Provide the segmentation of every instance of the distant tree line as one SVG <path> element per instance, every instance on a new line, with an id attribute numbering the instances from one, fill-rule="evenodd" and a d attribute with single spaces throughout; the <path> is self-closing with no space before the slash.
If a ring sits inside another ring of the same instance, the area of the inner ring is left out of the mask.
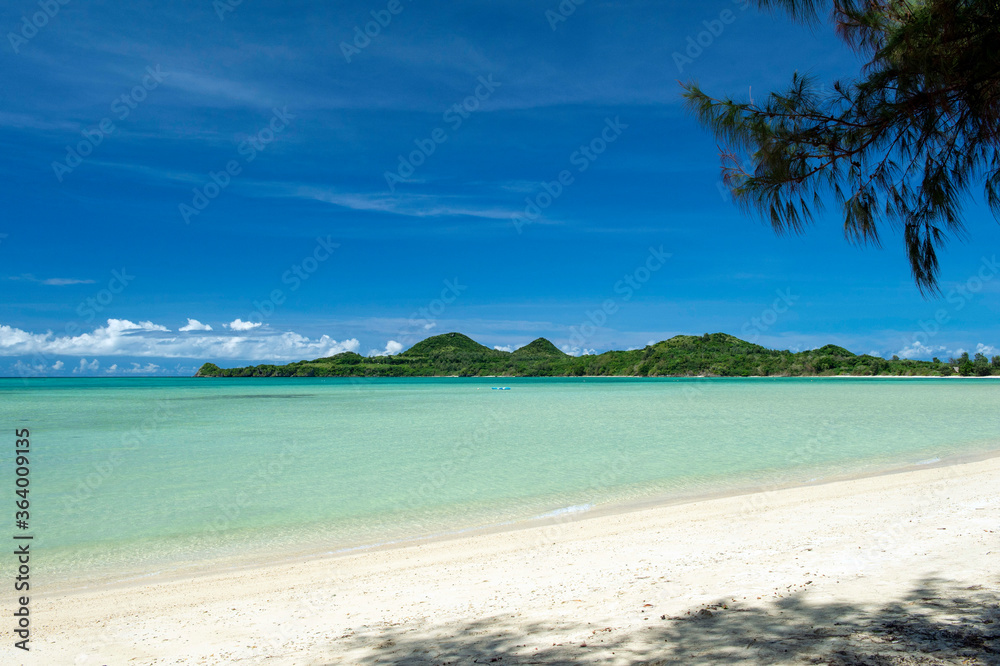
<path id="1" fill-rule="evenodd" d="M 280 365 L 269 364 L 225 369 L 210 363 L 204 364 L 196 376 L 209 377 L 342 377 L 515 376 L 550 377 L 560 376 L 713 377 L 786 376 L 974 376 L 1000 375 L 1000 355 L 989 359 L 980 352 L 971 358 L 967 353 L 946 362 L 903 359 L 894 356 L 889 360 L 869 355 L 857 355 L 841 347 L 830 345 L 803 352 L 773 350 L 721 333 L 698 336 L 678 336 L 637 350 L 615 351 L 576 357 L 565 354 L 548 341 L 541 338 L 511 353 L 488 348 L 461 334 L 448 333 L 423 340 L 405 352 L 391 356 L 365 357 L 350 351 L 329 357 Z"/>

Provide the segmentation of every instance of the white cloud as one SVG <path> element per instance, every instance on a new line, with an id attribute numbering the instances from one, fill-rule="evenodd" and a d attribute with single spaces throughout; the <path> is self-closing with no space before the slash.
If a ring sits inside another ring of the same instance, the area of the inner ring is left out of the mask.
<path id="1" fill-rule="evenodd" d="M 976 353 L 980 353 L 988 357 L 991 357 L 995 355 L 1000 354 L 1000 349 L 993 346 L 982 344 L 984 343 L 979 343 L 976 349 Z"/>
<path id="2" fill-rule="evenodd" d="M 42 284 L 52 286 L 62 286 L 84 284 L 93 284 L 97 281 L 90 279 L 62 278 L 49 278 L 41 281 Z"/>
<path id="3" fill-rule="evenodd" d="M 12 276 L 7 279 L 18 281 L 24 281 L 42 284 L 49 286 L 63 286 L 85 284 L 93 284 L 97 281 L 90 279 L 66 278 L 50 278 L 42 279 L 38 278 L 32 274 L 23 274 L 19 276 Z"/>
<path id="4" fill-rule="evenodd" d="M 99 363 L 97 359 L 89 362 L 84 358 L 80 358 L 80 363 L 73 371 L 74 374 L 80 374 L 80 373 L 97 371 L 99 368 Z"/>
<path id="5" fill-rule="evenodd" d="M 394 194 L 382 192 L 361 193 L 357 192 L 342 192 L 305 185 L 278 184 L 272 183 L 255 188 L 258 195 L 316 200 L 352 210 L 381 212 L 411 217 L 428 218 L 457 216 L 509 221 L 512 215 L 519 213 L 520 209 L 499 206 L 481 205 L 464 196 L 422 194 L 398 192 Z"/>
<path id="6" fill-rule="evenodd" d="M 561 348 L 563 352 L 572 356 L 594 355 L 597 353 L 596 349 L 592 349 L 562 345 Z"/>
<path id="7" fill-rule="evenodd" d="M 946 351 L 946 347 L 942 346 L 937 347 L 924 345 L 919 341 L 914 341 L 911 345 L 898 351 L 895 355 L 901 358 L 908 359 L 928 359 L 934 356 L 938 355 L 942 352 Z"/>
<path id="8" fill-rule="evenodd" d="M 60 361 L 56 361 L 52 366 L 52 369 L 57 371 L 63 369 L 64 365 L 63 361 L 59 360 Z"/>
<path id="9" fill-rule="evenodd" d="M 170 71 L 170 85 L 199 96 L 206 102 L 213 98 L 227 106 L 241 102 L 248 102 L 254 105 L 260 104 L 262 99 L 267 99 L 264 92 L 254 85 L 248 85 L 244 82 L 236 79 L 222 78 L 196 71 L 186 71 L 179 69 L 175 71 Z"/>
<path id="10" fill-rule="evenodd" d="M 945 346 L 928 346 L 922 344 L 916 340 L 913 344 L 895 353 L 901 358 L 912 359 L 929 359 L 932 357 L 938 357 L 944 360 L 951 358 L 958 358 L 965 353 L 969 353 L 973 357 L 977 352 L 989 357 L 1000 353 L 1000 349 L 993 346 L 981 343 L 977 344 L 975 351 L 969 351 L 961 347 L 950 350 Z"/>
<path id="11" fill-rule="evenodd" d="M 377 350 L 370 350 L 369 356 L 388 356 L 397 354 L 404 349 L 404 345 L 394 340 L 389 340 L 386 345 L 385 349 L 381 351 Z"/>
<path id="12" fill-rule="evenodd" d="M 510 344 L 502 346 L 496 345 L 494 347 L 495 350 L 507 352 L 512 352 L 517 348 Z"/>
<path id="13" fill-rule="evenodd" d="M 22 377 L 43 375 L 47 372 L 46 367 L 42 364 L 30 365 L 18 360 L 13 367 L 17 375 Z"/>
<path id="14" fill-rule="evenodd" d="M 194 319 L 188 318 L 185 326 L 179 328 L 178 330 L 182 332 L 199 331 L 213 331 L 211 325 L 203 324 L 199 321 Z"/>
<path id="15" fill-rule="evenodd" d="M 5 112 L 0 112 L 0 126 L 19 129 L 51 130 L 68 131 L 79 131 L 79 124 L 66 121 L 53 121 L 43 120 L 28 114 L 21 114 Z"/>
<path id="16" fill-rule="evenodd" d="M 120 370 L 124 374 L 153 374 L 159 371 L 160 366 L 153 363 L 149 363 L 145 366 L 141 366 L 139 363 L 131 362 L 132 368 Z"/>
<path id="17" fill-rule="evenodd" d="M 260 327 L 262 324 L 258 322 L 245 322 L 238 318 L 228 324 L 224 324 L 225 327 L 235 331 L 245 331 Z"/>
<path id="18" fill-rule="evenodd" d="M 150 362 L 144 366 L 136 362 L 132 362 L 130 368 L 120 368 L 117 364 L 113 364 L 104 371 L 108 374 L 116 374 L 121 375 L 125 374 L 144 375 L 156 374 L 160 372 L 160 366 L 154 363 Z"/>
<path id="19" fill-rule="evenodd" d="M 346 351 L 357 351 L 360 345 L 357 339 L 338 341 L 326 335 L 316 338 L 309 338 L 293 332 L 275 333 L 255 332 L 254 336 L 225 333 L 209 335 L 173 335 L 166 327 L 146 321 L 137 324 L 127 320 L 108 319 L 106 326 L 75 336 L 57 336 L 50 331 L 43 333 L 34 333 L 0 324 L 0 356 L 30 356 L 36 354 L 55 356 L 107 356 L 209 359 L 231 359 L 273 361 L 287 361 L 330 356 Z"/>

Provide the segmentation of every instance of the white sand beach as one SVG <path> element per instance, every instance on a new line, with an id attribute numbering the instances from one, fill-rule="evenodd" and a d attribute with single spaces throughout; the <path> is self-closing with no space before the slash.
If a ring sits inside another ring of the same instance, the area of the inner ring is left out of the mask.
<path id="1" fill-rule="evenodd" d="M 3 664 L 430 664 L 666 663 L 1000 664 L 1000 457 L 981 461 L 587 518 L 550 525 L 152 583 L 33 599 L 33 649 L 28 656 L 5 641 L 0 659 Z"/>

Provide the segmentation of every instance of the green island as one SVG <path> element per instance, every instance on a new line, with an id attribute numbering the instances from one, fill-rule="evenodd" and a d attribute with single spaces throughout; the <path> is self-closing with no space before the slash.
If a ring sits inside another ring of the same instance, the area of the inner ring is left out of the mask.
<path id="1" fill-rule="evenodd" d="M 1000 375 L 1000 355 L 989 359 L 980 353 L 971 358 L 967 353 L 956 359 L 925 361 L 857 355 L 835 344 L 797 353 L 769 349 L 723 333 L 675 337 L 639 349 L 580 356 L 566 354 L 545 338 L 540 338 L 512 352 L 491 349 L 462 334 L 452 332 L 428 338 L 397 355 L 366 357 L 351 351 L 328 357 L 279 365 L 268 364 L 223 369 L 212 363 L 204 363 L 195 377 L 366 377 L 497 376 L 520 377 L 591 376 L 677 377 L 694 376 L 729 377 L 769 376 L 948 376 L 952 375 L 971 376 Z"/>

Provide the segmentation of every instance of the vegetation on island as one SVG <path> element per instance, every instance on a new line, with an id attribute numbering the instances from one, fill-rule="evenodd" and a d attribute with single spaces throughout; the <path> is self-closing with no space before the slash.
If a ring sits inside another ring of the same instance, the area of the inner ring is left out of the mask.
<path id="1" fill-rule="evenodd" d="M 967 353 L 956 359 L 926 361 L 858 355 L 835 345 L 799 352 L 772 350 L 723 333 L 675 337 L 643 348 L 576 357 L 566 354 L 546 339 L 540 338 L 512 352 L 491 349 L 462 334 L 454 332 L 431 337 L 396 355 L 365 357 L 351 351 L 329 357 L 280 365 L 269 364 L 225 369 L 211 363 L 204 364 L 195 376 L 202 377 L 382 377 L 479 376 L 542 377 L 569 376 L 626 376 L 649 377 L 693 376 L 736 377 L 761 376 L 948 376 L 956 374 L 966 376 L 1000 375 L 1000 355 L 989 359 L 980 353 L 971 358 Z"/>

